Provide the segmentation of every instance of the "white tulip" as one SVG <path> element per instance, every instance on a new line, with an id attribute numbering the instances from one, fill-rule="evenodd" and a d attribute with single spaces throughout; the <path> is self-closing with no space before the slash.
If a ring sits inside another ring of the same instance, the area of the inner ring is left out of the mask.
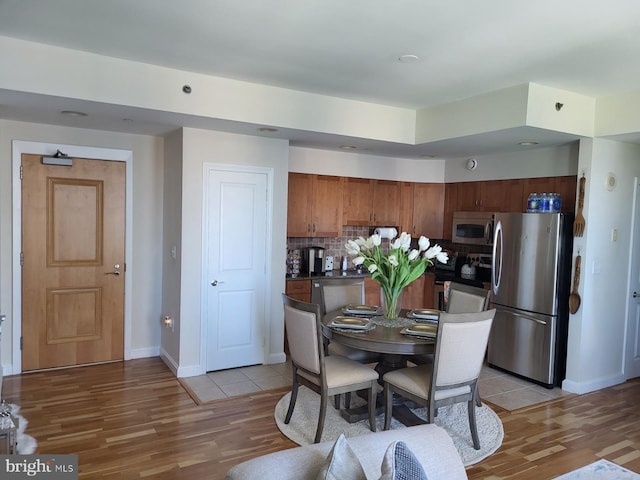
<path id="1" fill-rule="evenodd" d="M 360 247 L 356 242 L 352 240 L 348 240 L 348 241 L 345 246 L 348 254 L 351 255 L 358 255 L 360 252 Z"/>
<path id="2" fill-rule="evenodd" d="M 447 263 L 449 258 L 447 253 L 443 251 L 436 255 L 436 259 L 440 262 L 443 263 Z"/>
<path id="3" fill-rule="evenodd" d="M 378 268 L 376 264 L 370 264 L 368 268 L 369 273 L 374 273 Z"/>
<path id="4" fill-rule="evenodd" d="M 401 242 L 401 238 L 398 238 L 392 242 L 390 246 L 390 249 L 398 249 L 400 248 L 402 244 Z"/>
<path id="5" fill-rule="evenodd" d="M 436 256 L 442 252 L 442 248 L 438 245 L 434 245 L 425 252 L 425 256 L 429 259 L 436 257 Z"/>
<path id="6" fill-rule="evenodd" d="M 352 263 L 357 266 L 363 264 L 365 260 L 364 257 L 360 256 L 358 256 L 352 260 Z"/>
<path id="7" fill-rule="evenodd" d="M 409 250 L 411 243 L 411 235 L 405 232 L 403 232 L 399 238 L 400 242 L 400 248 L 405 251 L 405 252 Z"/>
<path id="8" fill-rule="evenodd" d="M 374 247 L 380 246 L 381 242 L 381 236 L 377 234 L 373 234 L 370 238 L 371 242 Z"/>
<path id="9" fill-rule="evenodd" d="M 389 255 L 388 259 L 390 264 L 395 267 L 397 267 L 399 264 L 398 260 L 396 256 L 396 255 L 391 254 L 393 255 Z"/>
<path id="10" fill-rule="evenodd" d="M 423 236 L 421 236 L 418 241 L 418 246 L 419 244 L 420 251 L 424 251 L 428 249 L 430 245 L 430 243 L 429 239 Z"/>
<path id="11" fill-rule="evenodd" d="M 408 260 L 411 261 L 415 260 L 418 257 L 420 252 L 418 250 L 414 249 L 412 249 L 408 256 Z"/>

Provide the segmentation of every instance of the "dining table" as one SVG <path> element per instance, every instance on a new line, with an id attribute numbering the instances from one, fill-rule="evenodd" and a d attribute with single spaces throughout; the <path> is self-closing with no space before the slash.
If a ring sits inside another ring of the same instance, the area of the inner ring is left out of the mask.
<path id="1" fill-rule="evenodd" d="M 379 375 L 378 383 L 383 384 L 382 378 L 386 372 L 407 367 L 408 363 L 412 356 L 433 354 L 435 350 L 435 336 L 426 336 L 410 334 L 405 331 L 412 326 L 429 323 L 434 324 L 434 320 L 425 323 L 422 319 L 416 318 L 412 315 L 415 311 L 405 309 L 401 310 L 399 317 L 394 319 L 388 319 L 381 315 L 352 315 L 344 307 L 325 314 L 322 321 L 323 327 L 323 335 L 331 342 L 337 342 L 346 346 L 367 351 L 379 353 L 380 359 L 375 368 Z M 393 407 L 393 416 L 406 425 L 413 425 L 425 422 L 414 414 L 405 399 L 394 394 Z M 337 320 L 345 317 L 369 319 L 371 324 L 366 328 L 359 329 L 336 327 Z M 340 410 L 344 419 L 351 423 L 367 418 L 366 406 Z M 379 394 L 377 400 L 378 404 L 376 414 L 382 413 L 384 407 L 383 395 Z M 438 310 L 428 310 L 437 320 Z"/>

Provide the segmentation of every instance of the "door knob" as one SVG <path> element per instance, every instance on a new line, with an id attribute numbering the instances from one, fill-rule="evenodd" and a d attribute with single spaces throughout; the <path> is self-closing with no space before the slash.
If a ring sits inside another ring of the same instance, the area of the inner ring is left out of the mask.
<path id="1" fill-rule="evenodd" d="M 114 271 L 112 272 L 106 272 L 105 275 L 112 275 L 119 276 L 120 274 L 120 270 L 119 272 L 120 266 L 120 264 L 114 264 Z"/>
<path id="2" fill-rule="evenodd" d="M 218 284 L 222 284 L 226 282 L 216 280 L 212 280 L 214 281 L 211 281 L 211 285 L 213 286 L 217 286 Z"/>

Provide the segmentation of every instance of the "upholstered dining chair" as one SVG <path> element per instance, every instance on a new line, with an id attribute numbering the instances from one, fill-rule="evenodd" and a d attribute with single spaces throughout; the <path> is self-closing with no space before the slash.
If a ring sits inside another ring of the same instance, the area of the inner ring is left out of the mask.
<path id="1" fill-rule="evenodd" d="M 473 313 L 452 314 L 444 312 L 440 315 L 436 341 L 436 347 L 433 364 L 428 364 L 405 368 L 389 372 L 384 375 L 385 418 L 384 429 L 389 429 L 392 415 L 392 396 L 394 392 L 410 400 L 427 408 L 427 422 L 432 424 L 438 408 L 461 402 L 467 402 L 468 410 L 468 418 L 474 447 L 477 451 L 480 447 L 475 415 L 475 398 L 478 379 L 483 362 L 491 327 L 496 311 L 492 310 Z"/>
<path id="2" fill-rule="evenodd" d="M 458 283 L 456 282 L 451 282 L 449 290 L 448 299 L 446 309 L 446 313 L 470 313 L 483 311 L 488 308 L 491 290 Z"/>
<path id="3" fill-rule="evenodd" d="M 321 299 L 322 315 L 336 310 L 350 304 L 355 305 L 363 304 L 365 299 L 364 280 L 362 277 L 357 279 L 333 279 L 329 282 L 323 283 L 321 287 Z M 380 358 L 380 354 L 353 348 L 334 342 L 326 342 L 326 353 L 329 355 L 341 355 L 355 361 L 362 363 L 371 363 L 378 362 Z"/>
<path id="4" fill-rule="evenodd" d="M 448 300 L 446 304 L 446 312 L 454 314 L 461 313 L 471 313 L 484 311 L 488 308 L 491 290 L 481 288 L 450 281 L 448 292 Z M 411 361 L 418 365 L 433 363 L 433 355 L 412 356 Z M 479 408 L 481 405 L 479 390 L 476 390 L 476 404 Z"/>
<path id="5" fill-rule="evenodd" d="M 375 402 L 378 374 L 375 370 L 357 362 L 341 356 L 325 356 L 322 338 L 320 306 L 316 304 L 311 304 L 293 299 L 283 294 L 285 323 L 291 358 L 293 374 L 291 398 L 285 419 L 285 425 L 290 422 L 295 406 L 299 385 L 303 385 L 320 394 L 321 401 L 318 422 L 314 442 L 318 443 L 322 436 L 328 400 L 330 396 L 362 390 L 368 390 L 368 411 L 371 430 L 375 432 Z"/>

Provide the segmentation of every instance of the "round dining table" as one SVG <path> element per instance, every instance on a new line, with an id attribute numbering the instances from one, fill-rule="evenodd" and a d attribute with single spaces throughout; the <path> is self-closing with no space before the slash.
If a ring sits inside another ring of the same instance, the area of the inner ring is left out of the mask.
<path id="1" fill-rule="evenodd" d="M 422 355 L 433 354 L 435 350 L 435 338 L 414 336 L 401 333 L 404 328 L 417 321 L 408 317 L 410 310 L 402 310 L 398 319 L 389 320 L 382 316 L 374 316 L 370 317 L 374 326 L 371 330 L 360 330 L 341 328 L 334 328 L 329 326 L 340 315 L 350 316 L 340 309 L 327 313 L 323 318 L 323 335 L 330 341 L 336 342 L 352 348 L 373 352 L 380 353 L 381 357 L 375 368 L 379 375 L 379 383 L 382 384 L 382 377 L 389 371 L 406 367 L 409 359 L 415 355 Z M 421 423 L 406 406 L 404 400 L 394 397 L 393 417 L 408 425 Z M 351 423 L 366 418 L 366 407 L 342 410 L 342 417 Z M 378 410 L 382 412 L 383 404 L 380 397 Z"/>

